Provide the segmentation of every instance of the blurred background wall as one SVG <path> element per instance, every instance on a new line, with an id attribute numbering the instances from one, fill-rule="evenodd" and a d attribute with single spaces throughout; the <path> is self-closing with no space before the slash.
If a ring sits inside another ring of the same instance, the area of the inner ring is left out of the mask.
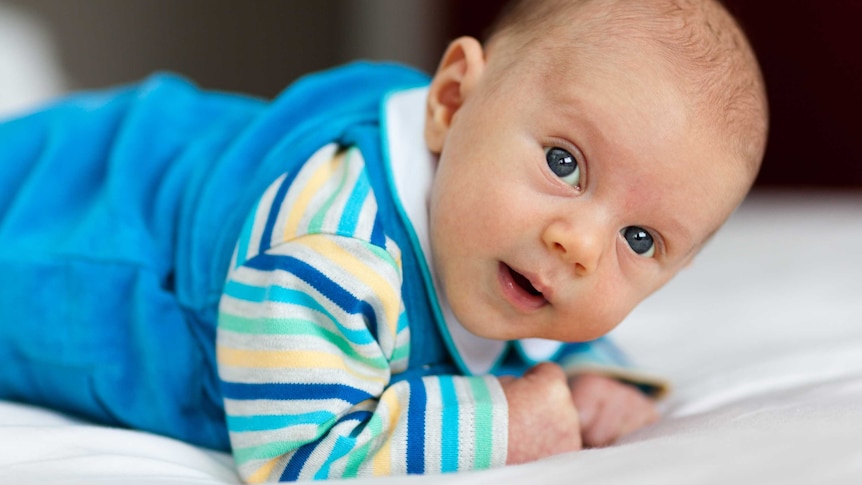
<path id="1" fill-rule="evenodd" d="M 480 36 L 503 3 L 497 0 L 0 0 L 0 6 L 32 20 L 49 34 L 63 76 L 61 89 L 91 88 L 134 81 L 155 70 L 177 71 L 207 88 L 245 92 L 271 98 L 297 76 L 358 58 L 391 59 L 432 71 L 448 40 L 462 34 Z M 766 159 L 758 184 L 773 187 L 825 187 L 862 188 L 862 31 L 862 0 L 795 0 L 781 3 L 750 0 L 727 0 L 726 5 L 739 16 L 760 58 L 770 92 L 772 127 Z M 0 12 L 0 42 L 7 27 Z M 16 51 L 33 45 L 33 39 Z"/>
<path id="2" fill-rule="evenodd" d="M 7 5 L 39 18 L 52 34 L 63 69 L 73 89 L 90 88 L 137 80 L 156 70 L 176 71 L 209 88 L 239 91 L 271 97 L 300 74 L 333 66 L 356 58 L 395 59 L 431 70 L 444 42 L 438 0 L 28 0 L 0 0 Z"/>

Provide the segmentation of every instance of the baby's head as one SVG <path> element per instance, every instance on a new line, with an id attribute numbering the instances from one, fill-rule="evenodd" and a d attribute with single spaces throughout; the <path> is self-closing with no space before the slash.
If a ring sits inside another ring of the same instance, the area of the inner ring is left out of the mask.
<path id="1" fill-rule="evenodd" d="M 515 3 L 499 21 L 484 46 L 472 38 L 459 38 L 450 45 L 430 86 L 425 136 L 430 151 L 440 154 L 430 206 L 431 240 L 436 270 L 454 312 L 464 326 L 479 336 L 502 339 L 537 337 L 575 341 L 595 339 L 611 330 L 640 302 L 684 267 L 743 199 L 757 173 L 764 150 L 767 126 L 766 96 L 758 66 L 745 37 L 729 14 L 713 0 L 524 0 Z"/>

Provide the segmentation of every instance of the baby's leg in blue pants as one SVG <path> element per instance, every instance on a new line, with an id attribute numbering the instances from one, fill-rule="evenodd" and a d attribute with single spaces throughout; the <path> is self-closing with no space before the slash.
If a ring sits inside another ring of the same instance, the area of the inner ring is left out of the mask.
<path id="1" fill-rule="evenodd" d="M 212 360 L 212 342 L 203 342 L 194 327 L 201 324 L 193 314 L 180 307 L 167 282 L 153 271 L 134 264 L 53 255 L 40 261 L 2 254 L 0 264 L 0 398 L 21 401 L 50 407 L 100 423 L 147 430 L 209 447 L 226 449 L 227 439 Z"/>

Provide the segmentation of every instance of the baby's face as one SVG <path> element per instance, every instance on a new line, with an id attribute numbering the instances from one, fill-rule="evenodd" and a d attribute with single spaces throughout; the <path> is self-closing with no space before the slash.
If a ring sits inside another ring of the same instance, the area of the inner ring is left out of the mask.
<path id="1" fill-rule="evenodd" d="M 629 59 L 565 67 L 538 60 L 498 69 L 492 58 L 485 62 L 477 82 L 465 90 L 464 99 L 445 131 L 431 199 L 431 240 L 436 270 L 455 315 L 470 332 L 487 338 L 506 339 L 537 337 L 569 341 L 592 340 L 610 331 L 641 301 L 682 269 L 744 196 L 747 185 L 739 162 L 717 133 L 701 126 L 680 91 L 648 61 L 634 55 Z M 495 87 L 490 78 L 499 76 Z"/>

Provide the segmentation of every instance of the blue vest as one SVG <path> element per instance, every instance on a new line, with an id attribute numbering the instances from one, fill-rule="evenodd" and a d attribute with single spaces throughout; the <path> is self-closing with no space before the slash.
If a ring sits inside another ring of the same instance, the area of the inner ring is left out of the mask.
<path id="1" fill-rule="evenodd" d="M 299 79 L 272 102 L 230 94 L 205 92 L 172 75 L 156 75 L 140 85 L 73 96 L 28 116 L 0 124 L 0 330 L 0 397 L 50 406 L 100 422 L 148 430 L 219 450 L 229 448 L 215 370 L 214 348 L 217 307 L 228 266 L 243 220 L 271 181 L 305 162 L 319 147 L 331 142 L 358 146 L 363 153 L 388 236 L 404 249 L 410 246 L 404 221 L 397 214 L 381 159 L 380 106 L 386 92 L 427 84 L 426 75 L 400 66 L 359 63 Z M 402 291 L 413 336 L 410 367 L 424 373 L 453 369 L 432 319 L 431 307 L 421 278 L 406 278 Z M 403 253 L 404 275 L 419 274 L 417 255 L 406 249 Z"/>

